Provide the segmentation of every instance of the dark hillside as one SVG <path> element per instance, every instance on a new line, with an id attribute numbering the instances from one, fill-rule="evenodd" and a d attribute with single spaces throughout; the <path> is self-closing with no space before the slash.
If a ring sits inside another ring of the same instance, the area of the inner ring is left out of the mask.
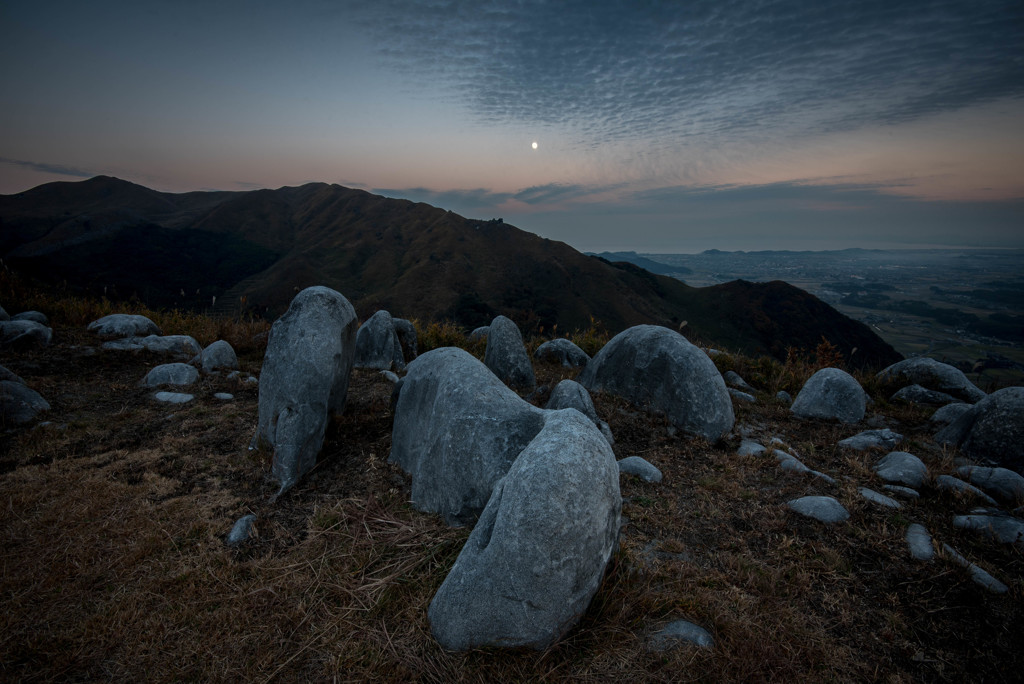
<path id="1" fill-rule="evenodd" d="M 587 256 L 564 243 L 542 238 L 497 220 L 468 219 L 436 207 L 321 183 L 248 192 L 168 194 L 116 179 L 101 177 L 78 183 L 51 183 L 18 195 L 0 197 L 1 257 L 17 269 L 99 295 L 112 285 L 121 296 L 137 295 L 154 306 L 210 306 L 212 295 L 222 299 L 217 306 L 236 311 L 244 307 L 272 317 L 281 314 L 298 289 L 324 284 L 346 294 L 364 319 L 382 307 L 399 316 L 429 320 L 448 318 L 470 328 L 487 323 L 498 313 L 511 317 L 527 332 L 584 329 L 597 320 L 613 333 L 644 322 L 680 328 L 693 339 L 749 354 L 769 354 L 783 359 L 787 348 L 813 349 L 825 336 L 855 365 L 886 365 L 901 357 L 868 329 L 802 291 L 780 284 L 733 283 L 701 290 L 632 264 Z"/>

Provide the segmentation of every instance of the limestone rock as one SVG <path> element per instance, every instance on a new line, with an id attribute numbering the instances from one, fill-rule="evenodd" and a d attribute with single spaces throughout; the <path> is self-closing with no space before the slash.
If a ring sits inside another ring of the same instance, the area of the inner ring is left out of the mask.
<path id="1" fill-rule="evenodd" d="M 525 448 L 496 486 L 480 519 L 430 605 L 428 615 L 433 635 L 444 648 L 459 651 L 481 646 L 547 648 L 576 624 L 597 590 L 618 537 L 621 509 L 618 469 L 612 451 L 593 424 L 577 411 L 569 409 L 545 413 L 543 430 Z"/>
<path id="2" fill-rule="evenodd" d="M 156 366 L 147 374 L 140 384 L 146 387 L 156 387 L 162 385 L 172 385 L 185 386 L 193 384 L 198 378 L 199 374 L 196 368 L 190 365 L 182 363 L 173 363 Z"/>
<path id="3" fill-rule="evenodd" d="M 734 371 L 730 370 L 723 373 L 723 378 L 728 386 L 749 392 L 753 392 L 754 388 L 749 385 L 739 374 Z"/>
<path id="4" fill-rule="evenodd" d="M 837 419 L 845 423 L 856 423 L 864 418 L 866 407 L 865 394 L 859 383 L 846 372 L 836 368 L 824 368 L 812 375 L 798 394 L 790 410 L 799 417 L 810 418 Z"/>
<path id="5" fill-rule="evenodd" d="M 102 348 L 107 350 L 131 351 L 136 352 L 145 350 L 153 353 L 164 354 L 184 359 L 189 360 L 202 353 L 202 348 L 193 337 L 185 335 L 170 335 L 164 336 L 150 335 L 145 337 L 136 337 L 113 340 L 103 343 Z"/>
<path id="6" fill-rule="evenodd" d="M 489 327 L 484 363 L 496 376 L 510 387 L 517 389 L 532 390 L 536 385 L 534 372 L 519 329 L 511 320 L 503 316 L 497 316 Z"/>
<path id="7" fill-rule="evenodd" d="M 894 393 L 889 399 L 893 401 L 904 401 L 910 403 L 936 405 L 945 405 L 958 402 L 958 399 L 949 394 L 942 392 L 927 389 L 917 384 L 913 384 L 905 387 Z"/>
<path id="8" fill-rule="evenodd" d="M 436 349 L 421 355 L 409 365 L 407 375 L 403 378 L 395 405 L 390 462 L 397 464 L 412 476 L 412 502 L 418 510 L 441 513 L 449 524 L 466 524 L 485 507 L 496 482 L 503 477 L 517 457 L 543 428 L 545 411 L 530 405 L 505 385 L 478 360 L 464 350 L 449 347 Z"/>
<path id="9" fill-rule="evenodd" d="M 776 399 L 782 402 L 787 406 L 791 406 L 793 402 L 791 395 L 787 391 L 781 390 L 776 393 Z"/>
<path id="10" fill-rule="evenodd" d="M 840 441 L 838 444 L 840 447 L 860 451 L 865 451 L 871 449 L 879 449 L 892 450 L 903 439 L 902 435 L 890 429 L 886 429 L 870 430 L 861 432 L 853 436 Z"/>
<path id="11" fill-rule="evenodd" d="M 893 388 L 916 384 L 928 389 L 948 394 L 967 402 L 975 403 L 985 397 L 985 393 L 976 386 L 958 369 L 950 365 L 925 357 L 918 357 L 900 361 L 879 372 L 876 377 L 884 384 Z"/>
<path id="12" fill-rule="evenodd" d="M 212 373 L 219 370 L 233 370 L 238 368 L 238 360 L 234 350 L 228 341 L 219 340 L 214 342 L 204 349 L 199 356 L 199 363 L 204 373 Z"/>
<path id="13" fill-rule="evenodd" d="M 393 318 L 392 322 L 399 341 L 402 352 L 404 363 L 410 362 L 416 358 L 418 354 L 418 336 L 414 325 L 410 320 L 399 318 Z"/>
<path id="14" fill-rule="evenodd" d="M 259 382 L 259 419 L 255 442 L 262 439 L 274 452 L 272 474 L 280 483 L 279 495 L 294 486 L 298 479 L 312 468 L 322 445 L 329 414 L 339 414 L 344 409 L 355 350 L 356 318 L 354 309 L 345 297 L 330 288 L 315 286 L 298 292 L 286 313 L 273 324 Z"/>
<path id="15" fill-rule="evenodd" d="M 756 399 L 752 394 L 730 387 L 727 390 L 731 398 L 747 403 L 755 403 Z"/>
<path id="16" fill-rule="evenodd" d="M 359 327 L 356 337 L 356 348 L 353 366 L 359 368 L 403 371 L 405 367 L 401 343 L 389 312 L 382 310 L 374 314 Z"/>
<path id="17" fill-rule="evenodd" d="M 0 424 L 7 426 L 25 424 L 35 419 L 40 412 L 50 410 L 50 405 L 42 396 L 21 382 L 9 380 L 0 380 Z"/>
<path id="18" fill-rule="evenodd" d="M 52 339 L 52 329 L 46 326 L 31 320 L 11 320 L 0 323 L 0 349 L 7 348 L 17 350 L 48 346 Z"/>
<path id="19" fill-rule="evenodd" d="M 964 403 L 950 403 L 936 410 L 932 415 L 930 419 L 931 422 L 942 425 L 949 425 L 955 421 L 972 408 L 972 404 Z"/>
<path id="20" fill-rule="evenodd" d="M 949 545 L 944 543 L 943 550 L 955 563 L 967 569 L 972 579 L 975 583 L 993 593 L 1002 594 L 1009 592 L 1009 588 L 986 571 L 964 557 Z"/>
<path id="21" fill-rule="evenodd" d="M 483 326 L 475 328 L 468 336 L 469 341 L 474 342 L 481 340 L 486 340 L 488 336 L 489 332 L 489 326 Z"/>
<path id="22" fill-rule="evenodd" d="M 1003 544 L 1015 544 L 1024 548 L 1024 521 L 1007 515 L 962 515 L 953 517 L 954 528 L 964 529 L 977 531 Z"/>
<path id="23" fill-rule="evenodd" d="M 964 494 L 969 494 L 975 496 L 989 504 L 996 505 L 996 501 L 976 487 L 955 477 L 947 475 L 941 475 L 936 478 L 936 487 L 941 490 Z"/>
<path id="24" fill-rule="evenodd" d="M 962 466 L 957 469 L 958 476 L 966 479 L 986 492 L 1012 504 L 1024 501 L 1024 477 L 1017 473 L 1006 468 L 973 466 Z"/>
<path id="25" fill-rule="evenodd" d="M 26 384 L 24 380 L 19 376 L 3 366 L 0 366 L 0 381 L 9 381 L 18 383 L 22 384 Z"/>
<path id="26" fill-rule="evenodd" d="M 0 322 L 6 321 L 10 321 L 10 316 L 2 306 L 0 306 Z"/>
<path id="27" fill-rule="evenodd" d="M 87 330 L 102 338 L 113 339 L 120 339 L 134 337 L 143 337 L 151 335 L 161 335 L 161 331 L 153 321 L 143 315 L 119 314 L 110 314 L 94 321 L 88 325 Z"/>
<path id="28" fill-rule="evenodd" d="M 934 556 L 934 550 L 931 537 L 926 528 L 922 525 L 917 523 L 909 524 L 906 534 L 906 540 L 912 557 L 921 561 L 930 561 Z"/>
<path id="29" fill-rule="evenodd" d="M 703 628 L 693 623 L 683 620 L 678 620 L 670 623 L 658 632 L 652 635 L 647 647 L 651 651 L 665 651 L 685 643 L 689 643 L 702 648 L 713 648 L 714 640 L 711 634 Z"/>
<path id="30" fill-rule="evenodd" d="M 586 353 L 570 340 L 563 338 L 558 338 L 547 341 L 540 345 L 534 353 L 534 358 L 541 361 L 566 367 L 581 368 L 586 366 L 590 359 Z"/>
<path id="31" fill-rule="evenodd" d="M 618 466 L 620 474 L 626 474 L 633 475 L 638 477 L 646 482 L 653 483 L 661 482 L 663 477 L 662 472 L 658 468 L 641 457 L 637 456 L 629 456 L 618 461 Z"/>
<path id="32" fill-rule="evenodd" d="M 219 392 L 212 395 L 217 399 L 223 401 L 229 401 L 234 399 L 234 395 L 229 393 Z"/>
<path id="33" fill-rule="evenodd" d="M 845 521 L 849 518 L 849 513 L 835 498 L 826 496 L 807 496 L 787 502 L 787 506 L 800 514 L 820 521 L 829 524 Z"/>
<path id="34" fill-rule="evenodd" d="M 636 404 L 654 411 L 662 411 L 675 427 L 714 443 L 732 429 L 734 422 L 732 403 L 723 379 L 708 356 L 676 332 L 659 326 L 642 325 L 630 328 L 611 339 L 591 361 L 580 375 L 579 382 L 592 391 L 607 391 L 621 396 Z"/>
<path id="35" fill-rule="evenodd" d="M 867 500 L 885 507 L 896 509 L 901 508 L 901 504 L 892 498 L 865 487 L 860 487 L 858 490 L 862 497 Z"/>
<path id="36" fill-rule="evenodd" d="M 765 447 L 755 441 L 743 439 L 737 453 L 739 456 L 757 456 L 765 454 L 767 450 Z"/>
<path id="37" fill-rule="evenodd" d="M 575 408 L 589 418 L 596 424 L 600 422 L 590 395 L 586 388 L 571 379 L 561 380 L 552 392 L 545 407 L 549 410 L 555 410 L 567 408 Z"/>
<path id="38" fill-rule="evenodd" d="M 917 457 L 910 453 L 897 451 L 889 453 L 876 464 L 874 469 L 880 478 L 890 483 L 899 483 L 918 490 L 927 479 L 928 473 L 927 466 Z"/>
<path id="39" fill-rule="evenodd" d="M 155 393 L 154 398 L 158 401 L 166 403 L 178 404 L 182 404 L 190 402 L 194 399 L 194 395 L 186 393 L 179 393 L 173 392 L 162 391 Z"/>
<path id="40" fill-rule="evenodd" d="M 252 526 L 256 519 L 255 514 L 248 514 L 239 519 L 233 526 L 227 537 L 227 544 L 233 546 L 240 544 L 250 537 Z"/>
<path id="41" fill-rule="evenodd" d="M 26 311 L 14 315 L 10 317 L 10 320 L 15 321 L 32 321 L 44 326 L 49 326 L 49 319 L 44 313 L 37 311 Z"/>
<path id="42" fill-rule="evenodd" d="M 921 497 L 917 490 L 907 487 L 896 485 L 887 484 L 883 485 L 883 489 L 891 492 L 903 498 L 912 499 L 917 499 Z"/>
<path id="43" fill-rule="evenodd" d="M 951 424 L 937 433 L 936 440 L 944 444 L 958 445 L 963 455 L 973 460 L 986 462 L 1024 474 L 1024 387 L 1007 387 L 986 396 Z"/>

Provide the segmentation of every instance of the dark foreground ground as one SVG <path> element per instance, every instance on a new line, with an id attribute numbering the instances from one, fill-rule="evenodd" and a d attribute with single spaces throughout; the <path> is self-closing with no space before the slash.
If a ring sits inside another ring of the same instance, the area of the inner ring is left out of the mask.
<path id="1" fill-rule="evenodd" d="M 173 407 L 155 402 L 135 384 L 162 358 L 89 350 L 97 343 L 78 328 L 57 328 L 52 348 L 25 354 L 0 353 L 0 360 L 51 402 L 50 424 L 0 432 L 0 678 L 10 681 L 96 680 L 393 681 L 1020 681 L 1024 666 L 1024 559 L 1019 548 L 999 546 L 953 528 L 951 518 L 977 503 L 929 490 L 896 512 L 861 500 L 857 486 L 881 487 L 869 468 L 881 455 L 845 454 L 834 443 L 865 428 L 795 420 L 765 393 L 754 407 L 738 406 L 738 421 L 758 439 L 780 436 L 810 467 L 836 476 L 839 485 L 779 471 L 773 458 L 737 456 L 738 435 L 714 446 L 670 434 L 666 423 L 611 397 L 595 396 L 598 412 L 613 428 L 616 457 L 641 456 L 663 470 L 664 482 L 651 485 L 623 475 L 625 531 L 602 586 L 578 626 L 547 652 L 486 650 L 446 653 L 431 638 L 426 608 L 469 534 L 409 506 L 407 476 L 389 464 L 391 385 L 376 372 L 354 372 L 347 411 L 332 424 L 318 467 L 290 493 L 271 505 L 267 455 L 247 450 L 257 419 L 257 386 L 202 378 L 193 403 Z M 931 564 L 911 561 L 903 538 L 909 522 L 918 522 L 1011 587 L 1009 595 L 993 596 L 971 582 L 965 571 L 938 556 Z M 878 398 L 872 423 L 905 433 L 904 449 L 919 455 L 936 473 L 952 472 L 954 454 L 932 445 L 926 411 L 890 406 Z M 689 619 L 713 633 L 715 648 L 649 652 L 649 634 L 674 619 Z M 830 527 L 801 518 L 783 504 L 804 494 L 833 494 L 852 512 L 849 522 Z M 258 516 L 254 537 L 236 549 L 223 542 L 234 521 L 250 511 Z M 539 383 L 552 385 L 569 372 L 538 364 Z M 244 355 L 243 370 L 258 374 L 260 353 Z M 212 398 L 217 390 L 235 394 L 229 403 Z"/>

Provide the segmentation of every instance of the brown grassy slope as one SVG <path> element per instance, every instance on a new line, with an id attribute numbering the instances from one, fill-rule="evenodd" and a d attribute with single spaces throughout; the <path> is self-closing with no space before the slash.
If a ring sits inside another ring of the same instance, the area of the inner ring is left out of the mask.
<path id="1" fill-rule="evenodd" d="M 924 498 L 893 513 L 860 500 L 856 485 L 878 486 L 868 468 L 877 456 L 845 455 L 833 445 L 857 427 L 796 420 L 764 395 L 757 407 L 737 406 L 739 422 L 762 439 L 779 434 L 810 466 L 840 478 L 839 486 L 780 472 L 772 460 L 735 456 L 737 437 L 717 446 L 670 435 L 666 424 L 613 397 L 595 396 L 598 412 L 613 428 L 617 458 L 639 454 L 661 468 L 666 478 L 658 485 L 622 477 L 626 527 L 604 582 L 577 628 L 544 653 L 482 649 L 458 655 L 442 651 L 431 638 L 425 609 L 468 535 L 408 506 L 408 478 L 385 461 L 390 447 L 389 385 L 378 373 L 354 372 L 347 411 L 333 423 L 317 468 L 283 499 L 271 506 L 266 457 L 246 451 L 256 423 L 256 389 L 215 378 L 203 378 L 190 405 L 159 406 L 136 384 L 158 357 L 86 351 L 96 343 L 80 329 L 57 326 L 53 348 L 17 356 L 0 353 L 0 360 L 51 401 L 50 426 L 7 431 L 0 442 L 0 596 L 0 677 L 7 680 L 488 681 L 1018 681 L 1023 661 L 1018 638 L 1024 626 L 1024 562 L 1021 553 L 952 529 L 950 517 L 975 503 L 926 491 Z M 926 565 L 909 561 L 902 534 L 909 521 L 920 522 L 1011 586 L 1009 596 L 991 596 L 973 584 L 964 571 L 940 559 Z M 908 436 L 907 447 L 938 472 L 949 472 L 952 454 L 934 449 L 921 412 L 878 403 L 878 418 Z M 689 618 L 713 632 L 716 648 L 651 653 L 644 649 L 649 634 L 669 620 Z M 836 495 L 851 511 L 850 522 L 832 527 L 802 520 L 782 505 L 793 497 L 813 493 Z M 788 369 L 766 370 L 765 363 L 736 358 L 728 362 L 742 373 L 784 387 L 813 368 L 796 360 Z M 222 539 L 237 518 L 251 511 L 259 516 L 254 537 L 237 549 L 226 548 Z M 568 372 L 538 364 L 539 381 L 551 385 Z M 260 353 L 255 349 L 241 358 L 245 371 L 258 372 Z M 213 399 L 215 390 L 235 393 L 229 404 Z"/>

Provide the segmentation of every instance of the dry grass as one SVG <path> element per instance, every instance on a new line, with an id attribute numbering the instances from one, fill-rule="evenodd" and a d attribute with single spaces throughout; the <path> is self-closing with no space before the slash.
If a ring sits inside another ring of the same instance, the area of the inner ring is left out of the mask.
<path id="1" fill-rule="evenodd" d="M 0 677 L 7 680 L 481 681 L 1017 681 L 1023 664 L 1018 635 L 1024 632 L 1024 560 L 1019 550 L 995 546 L 952 528 L 951 516 L 974 503 L 933 492 L 893 513 L 862 501 L 857 485 L 877 486 L 869 467 L 877 456 L 850 455 L 833 446 L 860 428 L 796 420 L 769 396 L 809 375 L 815 363 L 794 360 L 787 364 L 730 357 L 738 372 L 765 391 L 758 406 L 738 405 L 738 420 L 763 441 L 777 434 L 811 467 L 832 474 L 839 485 L 781 472 L 772 459 L 736 456 L 737 437 L 716 446 L 670 434 L 667 424 L 614 397 L 597 395 L 594 403 L 615 434 L 617 457 L 641 455 L 664 471 L 660 485 L 622 477 L 626 526 L 602 586 L 577 628 L 545 652 L 480 649 L 460 654 L 444 652 L 430 636 L 427 607 L 469 533 L 409 507 L 406 475 L 386 461 L 390 448 L 390 386 L 378 373 L 354 372 L 346 412 L 333 422 L 319 464 L 293 491 L 273 505 L 265 455 L 247 451 L 257 415 L 255 387 L 204 377 L 191 405 L 161 407 L 135 385 L 157 357 L 84 350 L 96 342 L 76 328 L 57 326 L 53 348 L 0 359 L 51 401 L 50 426 L 8 431 L 0 444 L 0 589 L 5 608 L 0 615 Z M 941 560 L 925 565 L 909 561 L 903 537 L 907 522 L 919 522 L 1012 587 L 1009 596 L 990 596 L 971 582 L 964 571 Z M 932 446 L 922 411 L 875 405 L 934 470 L 948 473 L 953 455 Z M 716 648 L 650 652 L 644 647 L 653 630 L 680 617 L 701 624 L 715 635 Z M 831 527 L 803 520 L 783 507 L 786 500 L 814 492 L 835 495 L 851 510 L 850 522 Z M 225 546 L 224 537 L 235 520 L 250 511 L 258 516 L 254 536 L 236 549 Z M 551 386 L 571 372 L 538 363 L 538 382 Z M 228 404 L 213 399 L 216 390 L 236 395 Z M 438 342 L 455 333 L 435 330 Z"/>

